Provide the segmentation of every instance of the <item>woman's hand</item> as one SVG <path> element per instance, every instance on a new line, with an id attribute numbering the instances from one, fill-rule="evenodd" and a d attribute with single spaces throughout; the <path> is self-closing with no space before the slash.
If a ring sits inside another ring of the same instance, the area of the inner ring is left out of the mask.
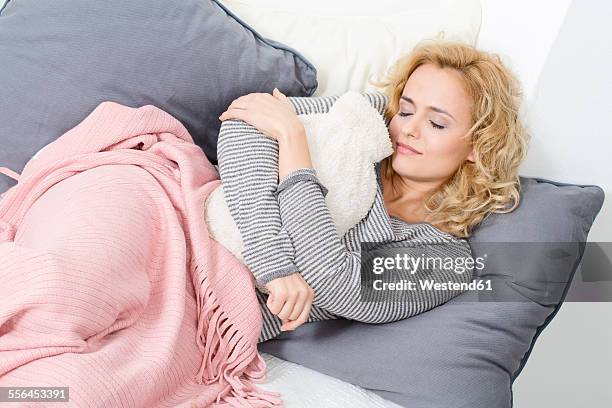
<path id="1" fill-rule="evenodd" d="M 242 120 L 254 127 L 266 136 L 275 139 L 279 144 L 279 180 L 283 178 L 293 170 L 312 166 L 305 128 L 299 119 L 293 106 L 286 96 L 275 88 L 272 95 L 265 93 L 252 93 L 238 98 L 232 102 L 226 111 L 221 114 L 219 120 L 235 119 Z"/>
<path id="2" fill-rule="evenodd" d="M 304 131 L 303 124 L 298 118 L 295 110 L 285 95 L 275 87 L 272 94 L 264 93 L 253 93 L 242 96 L 234 100 L 227 109 L 219 118 L 222 121 L 229 119 L 235 119 L 242 120 L 256 128 L 265 135 L 278 141 L 285 140 L 293 135 Z"/>
<path id="3" fill-rule="evenodd" d="M 299 272 L 297 272 L 291 275 L 275 279 L 269 282 L 265 285 L 269 292 L 269 296 L 267 300 L 267 306 L 270 311 L 281 319 L 283 323 L 280 330 L 293 330 L 307 321 L 310 313 L 314 296 L 314 290 L 308 285 Z"/>

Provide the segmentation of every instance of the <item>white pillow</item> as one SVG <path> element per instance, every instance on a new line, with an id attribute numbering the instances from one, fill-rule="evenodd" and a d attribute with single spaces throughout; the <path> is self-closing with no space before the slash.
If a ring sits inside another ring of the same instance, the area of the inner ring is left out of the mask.
<path id="1" fill-rule="evenodd" d="M 287 0 L 221 0 L 232 12 L 262 35 L 292 47 L 310 61 L 318 71 L 318 87 L 313 96 L 339 95 L 349 90 L 358 92 L 371 91 L 376 88 L 367 84 L 369 76 L 378 79 L 398 57 L 406 54 L 422 39 L 436 37 L 442 30 L 446 39 L 453 39 L 475 45 L 481 24 L 481 0 L 311 0 L 307 1 Z"/>
<path id="2" fill-rule="evenodd" d="M 393 153 L 392 143 L 383 117 L 363 96 L 355 92 L 348 92 L 341 96 L 326 113 L 305 115 L 298 115 L 305 127 L 311 159 L 319 180 L 328 190 L 325 200 L 340 237 L 364 218 L 373 205 L 377 190 L 375 164 Z M 205 216 L 210 236 L 225 247 L 244 263 L 242 253 L 244 246 L 238 229 L 230 213 L 224 197 L 222 184 L 207 198 L 205 206 Z"/>

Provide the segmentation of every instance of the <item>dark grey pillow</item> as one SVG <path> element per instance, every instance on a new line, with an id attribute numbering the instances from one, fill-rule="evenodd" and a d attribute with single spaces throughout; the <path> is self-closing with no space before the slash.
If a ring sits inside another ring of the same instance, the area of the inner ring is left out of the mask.
<path id="1" fill-rule="evenodd" d="M 305 324 L 293 332 L 286 332 L 276 339 L 260 344 L 260 350 L 369 389 L 389 400 L 406 407 L 433 408 L 499 408 L 512 406 L 512 383 L 524 366 L 537 337 L 555 315 L 561 304 L 584 251 L 584 244 L 591 226 L 603 203 L 604 195 L 600 187 L 567 185 L 539 179 L 522 178 L 522 202 L 513 213 L 493 215 L 481 223 L 470 240 L 475 257 L 486 256 L 483 270 L 475 272 L 475 279 L 491 279 L 493 291 L 469 291 L 432 310 L 405 320 L 381 325 L 369 325 L 343 319 Z"/>
<path id="2" fill-rule="evenodd" d="M 6 4 L 0 15 L 0 136 L 0 164 L 20 173 L 26 162 L 40 149 L 77 124 L 102 101 L 109 100 L 133 107 L 152 104 L 170 113 L 183 123 L 213 164 L 217 163 L 216 146 L 220 123 L 218 117 L 236 97 L 253 92 L 271 92 L 275 86 L 289 96 L 311 96 L 317 87 L 316 69 L 299 53 L 280 43 L 263 38 L 218 2 L 209 0 L 105 0 L 101 1 L 59 0 L 50 1 L 12 0 Z M 15 183 L 10 178 L 0 177 L 0 194 Z"/>

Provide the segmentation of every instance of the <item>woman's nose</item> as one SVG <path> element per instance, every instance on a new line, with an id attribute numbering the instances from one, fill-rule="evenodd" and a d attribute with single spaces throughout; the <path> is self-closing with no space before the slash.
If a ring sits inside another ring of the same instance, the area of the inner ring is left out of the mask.
<path id="1" fill-rule="evenodd" d="M 402 134 L 405 138 L 409 136 L 418 139 L 420 136 L 421 130 L 420 132 L 421 124 L 422 120 L 415 115 L 414 115 L 405 121 L 402 127 Z"/>

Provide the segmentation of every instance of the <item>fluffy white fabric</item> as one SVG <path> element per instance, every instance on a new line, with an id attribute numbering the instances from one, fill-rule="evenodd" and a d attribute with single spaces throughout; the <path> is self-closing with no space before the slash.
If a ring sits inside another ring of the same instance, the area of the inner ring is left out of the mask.
<path id="1" fill-rule="evenodd" d="M 379 113 L 363 96 L 356 92 L 350 91 L 341 96 L 330 109 L 328 113 L 297 116 L 304 123 L 313 167 L 316 171 L 319 181 L 328 188 L 326 201 L 340 237 L 364 218 L 373 204 L 377 189 L 376 175 L 374 164 L 393 153 L 392 143 L 383 117 Z M 209 197 L 206 202 L 205 214 L 210 236 L 223 245 L 244 263 L 242 255 L 243 245 L 239 231 L 230 213 L 224 198 L 222 184 Z"/>

